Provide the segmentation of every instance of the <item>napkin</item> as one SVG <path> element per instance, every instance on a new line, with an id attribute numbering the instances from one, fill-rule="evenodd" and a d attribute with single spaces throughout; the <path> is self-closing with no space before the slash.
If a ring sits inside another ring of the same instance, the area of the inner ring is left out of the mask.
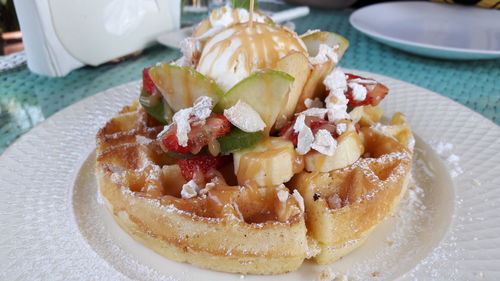
<path id="1" fill-rule="evenodd" d="M 43 75 L 55 77 L 56 76 L 64 76 L 74 69 L 81 67 L 85 65 L 68 53 L 59 40 L 52 25 L 48 0 L 14 0 L 14 4 L 22 32 L 23 36 L 23 42 L 26 54 L 28 67 L 32 72 Z"/>
<path id="2" fill-rule="evenodd" d="M 80 0 L 76 1 L 58 0 L 13 0 L 21 28 L 27 59 L 28 68 L 35 73 L 48 76 L 63 76 L 75 69 L 87 65 L 97 66 L 102 64 L 139 51 L 154 43 L 158 34 L 180 28 L 180 0 L 159 1 L 155 0 Z"/>

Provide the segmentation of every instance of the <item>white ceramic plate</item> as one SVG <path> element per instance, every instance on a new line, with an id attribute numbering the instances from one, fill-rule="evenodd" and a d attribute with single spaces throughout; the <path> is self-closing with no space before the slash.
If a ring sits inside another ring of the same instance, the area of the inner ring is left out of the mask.
<path id="1" fill-rule="evenodd" d="M 139 83 L 135 82 L 111 89 L 83 100 L 57 113 L 19 139 L 0 156 L 0 226 L 0 280 L 241 280 L 317 280 L 321 272 L 326 269 L 349 276 L 350 280 L 366 280 L 376 276 L 376 280 L 390 280 L 398 277 L 402 280 L 499 280 L 500 244 L 500 179 L 500 128 L 478 114 L 442 96 L 419 87 L 383 76 L 355 71 L 354 73 L 374 78 L 386 84 L 392 91 L 383 103 L 387 117 L 396 111 L 405 112 L 417 137 L 414 177 L 421 190 L 404 200 L 395 216 L 387 219 L 364 246 L 330 266 L 320 266 L 307 262 L 296 272 L 280 276 L 246 276 L 214 272 L 167 260 L 132 240 L 117 226 L 99 201 L 93 170 L 95 152 L 94 137 L 98 129 L 119 109 L 138 96 Z M 430 147 L 437 147 L 438 154 Z"/>
<path id="2" fill-rule="evenodd" d="M 382 3 L 368 6 L 355 11 L 350 17 L 350 23 L 358 30 L 376 40 L 398 49 L 425 56 L 448 59 L 487 59 L 500 57 L 500 10 L 488 9 L 466 6 L 425 2 L 398 2 Z"/>

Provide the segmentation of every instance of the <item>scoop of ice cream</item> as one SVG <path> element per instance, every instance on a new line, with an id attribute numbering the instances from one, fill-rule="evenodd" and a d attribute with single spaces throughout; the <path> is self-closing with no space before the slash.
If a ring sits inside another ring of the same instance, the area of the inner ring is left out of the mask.
<path id="1" fill-rule="evenodd" d="M 233 86 L 256 70 L 269 68 L 273 68 L 278 60 L 293 52 L 301 52 L 307 55 L 307 50 L 301 39 L 294 32 L 282 27 L 261 23 L 254 22 L 252 27 L 247 23 L 233 25 L 221 31 L 208 39 L 203 48 L 201 56 L 196 69 L 203 74 L 215 80 L 218 85 L 225 91 L 229 90 Z"/>
<path id="2" fill-rule="evenodd" d="M 218 9 L 213 10 L 210 14 L 208 18 L 202 21 L 195 29 L 192 36 L 198 39 L 203 39 L 211 36 L 223 29 L 237 23 L 241 23 L 248 22 L 250 16 L 248 10 L 241 8 L 232 8 L 229 6 L 225 6 Z M 256 10 L 253 15 L 253 21 L 263 23 L 268 22 L 272 22 L 272 20 Z"/>

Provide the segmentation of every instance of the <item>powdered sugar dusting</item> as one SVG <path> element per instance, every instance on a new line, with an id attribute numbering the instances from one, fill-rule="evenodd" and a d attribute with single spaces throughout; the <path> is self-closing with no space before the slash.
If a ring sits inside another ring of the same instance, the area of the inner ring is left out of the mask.
<path id="1" fill-rule="evenodd" d="M 418 146 L 414 157 L 412 174 L 408 188 L 393 216 L 388 217 L 381 225 L 376 228 L 374 233 L 361 248 L 362 254 L 353 253 L 332 264 L 317 269 L 317 275 L 316 280 L 340 280 L 337 275 L 350 281 L 365 280 L 392 280 L 401 275 L 406 271 L 410 271 L 408 280 L 412 280 L 411 269 L 417 263 L 425 257 L 421 254 L 427 251 L 423 249 L 433 244 L 427 239 L 438 231 L 444 235 L 443 222 L 437 218 L 438 209 L 443 207 L 437 205 L 436 193 L 440 193 L 432 188 L 442 189 L 446 187 L 436 185 L 436 179 L 443 168 L 433 162 L 427 153 L 428 149 Z M 450 280 L 456 280 L 451 276 L 456 276 L 453 268 L 442 269 L 430 264 L 442 262 L 454 253 L 440 249 L 434 251 L 430 258 L 425 259 L 422 263 L 437 271 L 445 270 L 450 271 Z M 404 159 L 408 155 L 400 154 L 386 156 Z M 404 264 L 409 266 L 404 272 L 398 272 Z M 332 197 L 331 205 L 337 205 L 336 199 Z M 322 279 L 319 277 L 329 275 L 331 279 Z M 426 155 L 419 152 L 426 151 Z M 441 273 L 434 276 L 443 276 Z M 325 274 L 325 271 L 333 274 Z"/>
<path id="2" fill-rule="evenodd" d="M 460 165 L 460 157 L 453 153 L 453 145 L 454 144 L 441 141 L 438 142 L 433 144 L 432 147 L 437 154 L 446 162 L 447 166 L 449 169 L 450 174 L 452 178 L 455 178 L 460 175 L 464 172 Z"/>

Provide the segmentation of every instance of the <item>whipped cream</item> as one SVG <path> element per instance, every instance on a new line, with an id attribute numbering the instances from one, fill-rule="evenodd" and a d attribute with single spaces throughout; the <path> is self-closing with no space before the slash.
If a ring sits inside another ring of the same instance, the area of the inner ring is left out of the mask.
<path id="1" fill-rule="evenodd" d="M 243 101 L 239 100 L 235 105 L 229 108 L 224 110 L 224 116 L 235 126 L 245 132 L 255 132 L 264 130 L 266 125 L 258 113 L 249 105 Z"/>

